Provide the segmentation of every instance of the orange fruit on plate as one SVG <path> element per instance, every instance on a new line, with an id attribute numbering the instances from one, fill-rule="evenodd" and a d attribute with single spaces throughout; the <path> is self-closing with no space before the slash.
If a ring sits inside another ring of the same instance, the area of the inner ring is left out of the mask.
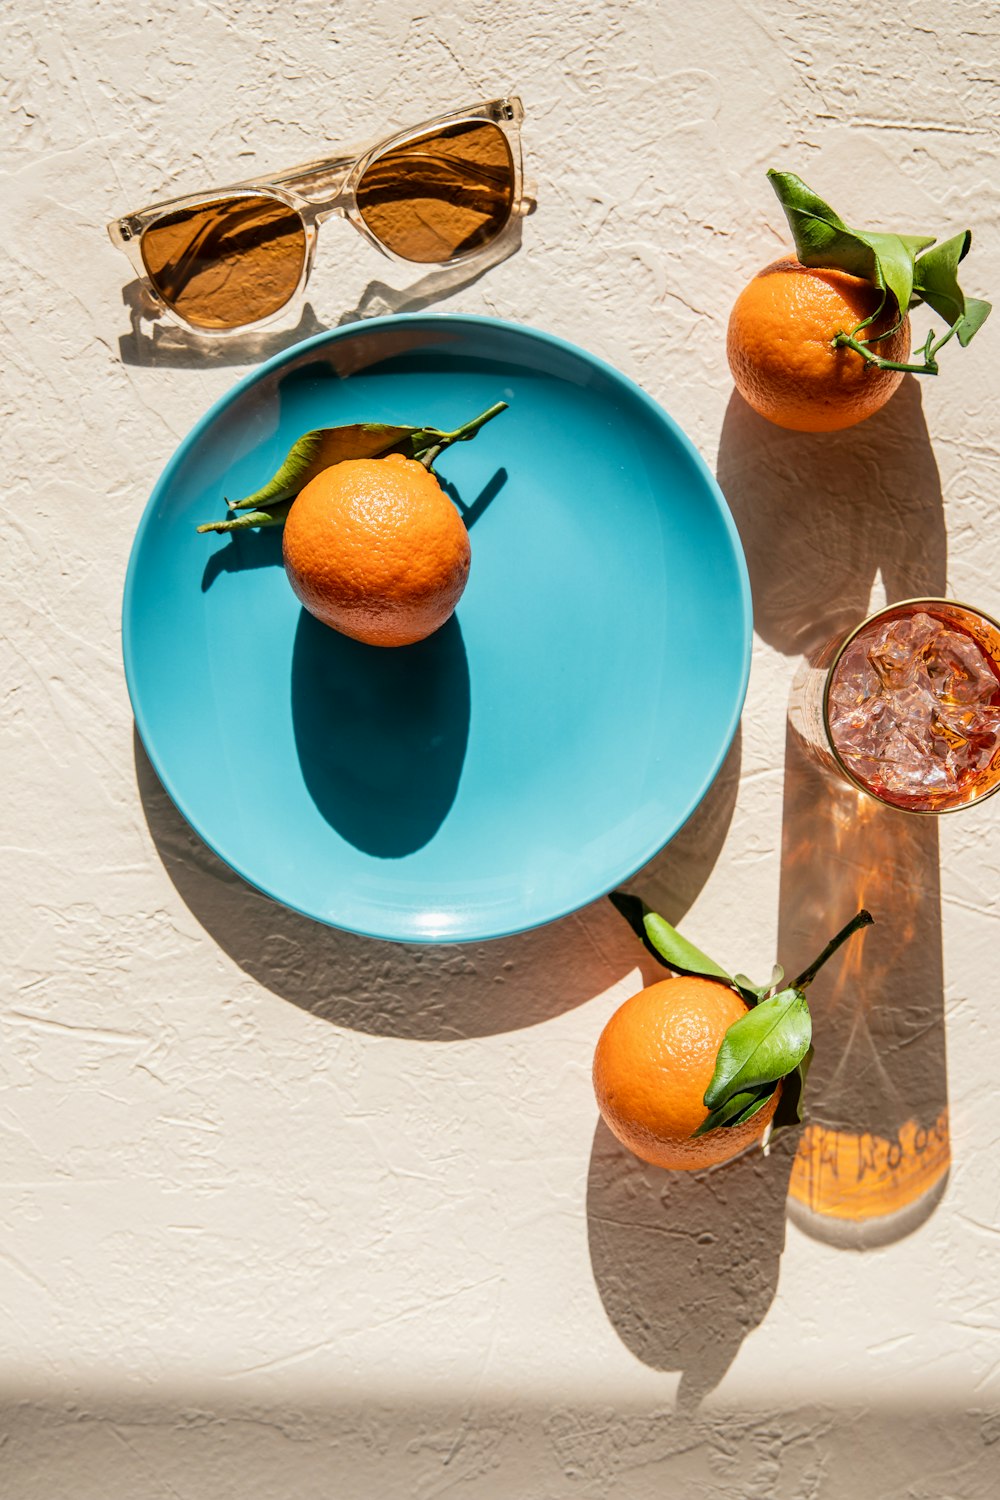
<path id="1" fill-rule="evenodd" d="M 402 646 L 424 639 L 446 622 L 455 609 L 468 578 L 471 554 L 467 529 L 457 509 L 425 465 L 396 453 L 387 457 L 345 460 L 318 474 L 296 497 L 284 525 L 283 558 L 290 585 L 305 608 L 323 623 L 359 641 L 378 646 Z"/>
<path id="2" fill-rule="evenodd" d="M 877 309 L 882 294 L 872 283 L 839 270 L 806 268 L 791 256 L 768 265 L 743 289 L 733 308 L 728 326 L 727 355 L 737 390 L 756 411 L 777 425 L 799 431 L 826 432 L 846 428 L 872 415 L 887 402 L 902 381 L 902 371 L 878 369 L 854 350 L 833 345 L 838 332 L 850 333 Z M 857 337 L 867 341 L 872 353 L 896 362 L 905 362 L 910 352 L 910 330 L 908 317 L 895 332 L 890 332 L 898 317 L 890 294 L 887 310 Z"/>
<path id="3" fill-rule="evenodd" d="M 709 1114 L 702 1100 L 713 1074 L 719 1047 L 727 1030 L 749 1008 L 735 991 L 723 983 L 698 977 L 676 977 L 652 984 L 625 1002 L 611 1017 L 598 1041 L 593 1066 L 594 1089 L 602 1116 L 616 1137 L 639 1158 L 666 1169 L 695 1170 L 731 1159 L 759 1140 L 776 1110 L 780 1087 L 754 1117 L 742 1124 L 719 1127 L 698 1138 L 690 1138 Z"/>

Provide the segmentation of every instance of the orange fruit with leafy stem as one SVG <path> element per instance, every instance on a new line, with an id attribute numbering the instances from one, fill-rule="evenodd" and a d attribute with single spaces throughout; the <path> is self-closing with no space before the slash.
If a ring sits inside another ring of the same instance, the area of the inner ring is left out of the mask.
<path id="1" fill-rule="evenodd" d="M 910 351 L 910 327 L 908 317 L 899 322 L 894 304 L 880 312 L 881 292 L 869 282 L 840 270 L 805 268 L 793 256 L 775 261 L 758 273 L 738 297 L 730 317 L 727 336 L 727 354 L 735 385 L 746 401 L 762 415 L 783 428 L 811 432 L 830 432 L 851 426 L 876 412 L 890 399 L 904 377 L 902 370 L 872 365 L 852 348 L 836 345 L 836 335 L 874 316 L 867 335 L 874 352 L 896 364 L 906 360 Z"/>
<path id="2" fill-rule="evenodd" d="M 418 643 L 442 626 L 454 611 L 469 576 L 471 553 L 467 529 L 458 509 L 442 489 L 431 466 L 439 454 L 455 442 L 468 441 L 508 404 L 499 402 L 453 431 L 369 423 L 314 430 L 299 438 L 270 482 L 242 500 L 228 502 L 229 518 L 197 527 L 200 532 L 225 532 L 283 524 L 283 561 L 291 587 L 305 608 L 326 625 L 361 642 L 386 648 Z"/>
<path id="3" fill-rule="evenodd" d="M 758 1141 L 773 1118 L 779 1095 L 776 1089 L 767 1105 L 744 1124 L 695 1136 L 708 1114 L 703 1099 L 715 1069 L 718 1052 L 728 1028 L 748 1013 L 748 1005 L 735 990 L 721 982 L 693 976 L 680 976 L 647 986 L 618 1009 L 603 1030 L 594 1056 L 593 1081 L 599 1109 L 612 1132 L 637 1156 L 661 1168 L 689 1170 L 710 1166 L 737 1155 Z"/>
<path id="4" fill-rule="evenodd" d="M 964 348 L 989 316 L 989 302 L 965 296 L 958 282 L 958 267 L 972 245 L 969 229 L 937 245 L 934 236 L 853 229 L 795 174 L 771 170 L 767 175 L 778 197 L 795 241 L 795 253 L 764 268 L 740 294 L 732 311 L 727 334 L 727 353 L 736 387 L 751 406 L 778 426 L 809 432 L 829 432 L 848 427 L 879 411 L 898 387 L 904 372 L 937 376 L 939 351 L 954 337 Z M 931 329 L 911 362 L 909 310 L 923 302 L 947 322 L 943 335 Z"/>
<path id="5" fill-rule="evenodd" d="M 864 910 L 842 929 L 794 983 L 783 988 L 784 971 L 776 965 L 768 986 L 754 986 L 743 974 L 732 976 L 636 899 L 616 893 L 613 900 L 656 956 L 679 975 L 648 986 L 629 999 L 611 1016 L 596 1045 L 592 1079 L 600 1112 L 614 1135 L 638 1157 L 659 1167 L 691 1171 L 725 1162 L 764 1139 L 776 1125 L 797 1122 L 811 1049 L 812 1025 L 805 993 L 820 968 L 852 934 L 873 921 Z"/>
<path id="6" fill-rule="evenodd" d="M 299 494 L 285 520 L 282 555 L 289 582 L 303 606 L 323 623 L 359 641 L 378 646 L 400 646 L 422 640 L 443 625 L 456 608 L 469 576 L 471 549 L 464 520 L 435 477 L 421 462 L 396 453 L 380 458 L 346 460 L 320 473 Z"/>

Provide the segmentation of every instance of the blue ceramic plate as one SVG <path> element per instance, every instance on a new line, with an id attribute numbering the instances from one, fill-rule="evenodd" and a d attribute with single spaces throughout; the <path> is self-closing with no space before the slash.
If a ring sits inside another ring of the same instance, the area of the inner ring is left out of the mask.
<path id="1" fill-rule="evenodd" d="M 142 741 L 168 793 L 198 834 L 245 879 L 279 901 L 317 920 L 381 938 L 427 942 L 485 939 L 549 922 L 601 895 L 644 864 L 685 823 L 717 773 L 737 726 L 750 668 L 751 606 L 745 562 L 732 518 L 708 469 L 675 423 L 632 382 L 582 350 L 528 328 L 473 316 L 419 315 L 358 323 L 296 345 L 242 381 L 199 422 L 164 471 L 138 527 L 125 587 L 123 633 L 128 686 Z M 197 535 L 195 526 L 224 514 L 223 496 L 249 493 L 270 477 L 295 439 L 310 428 L 371 420 L 452 428 L 502 398 L 510 406 L 474 439 L 443 454 L 436 471 L 467 510 L 473 558 L 469 584 L 451 623 L 424 643 L 391 651 L 363 646 L 326 629 L 301 610 L 283 574 L 279 532 Z"/>

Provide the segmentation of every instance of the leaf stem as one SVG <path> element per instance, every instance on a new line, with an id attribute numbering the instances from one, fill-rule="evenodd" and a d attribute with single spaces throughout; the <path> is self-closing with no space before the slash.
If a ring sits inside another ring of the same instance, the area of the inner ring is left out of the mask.
<path id="1" fill-rule="evenodd" d="M 863 340 L 859 340 L 866 348 L 873 344 L 876 344 L 893 336 L 902 327 L 907 315 L 903 314 L 894 326 L 870 339 Z M 851 337 L 855 338 L 860 328 L 864 328 L 867 325 L 863 323 L 857 329 L 853 330 Z"/>
<path id="2" fill-rule="evenodd" d="M 266 510 L 241 511 L 231 519 L 199 525 L 196 529 L 198 533 L 225 533 L 250 528 L 260 528 L 283 524 L 291 508 L 291 500 L 283 500 L 274 504 L 273 509 Z"/>
<path id="3" fill-rule="evenodd" d="M 867 910 L 861 909 L 851 921 L 834 936 L 815 960 L 794 982 L 792 989 L 803 991 L 809 986 L 821 968 L 846 940 L 856 932 L 874 923 L 874 919 Z"/>
<path id="4" fill-rule="evenodd" d="M 834 336 L 833 343 L 836 347 L 847 347 L 858 353 L 867 362 L 881 369 L 895 370 L 935 376 L 938 372 L 938 366 L 929 354 L 924 364 L 907 363 L 888 360 L 871 352 L 863 342 L 857 340 L 850 334 L 839 332 Z"/>
<path id="5" fill-rule="evenodd" d="M 884 309 L 887 298 L 887 288 L 883 287 L 881 299 L 876 309 L 865 319 L 852 330 L 851 337 L 856 339 L 859 333 L 876 321 Z"/>
<path id="6" fill-rule="evenodd" d="M 508 403 L 502 401 L 496 403 L 481 414 L 452 432 L 434 434 L 432 443 L 422 452 L 414 451 L 414 457 L 429 470 L 439 454 L 453 443 L 472 439 L 484 425 L 508 407 Z"/>
<path id="7" fill-rule="evenodd" d="M 958 330 L 959 323 L 961 320 L 961 316 L 951 325 L 943 336 L 937 342 L 930 346 L 930 335 L 928 339 L 928 357 L 933 360 L 939 351 L 955 334 Z"/>

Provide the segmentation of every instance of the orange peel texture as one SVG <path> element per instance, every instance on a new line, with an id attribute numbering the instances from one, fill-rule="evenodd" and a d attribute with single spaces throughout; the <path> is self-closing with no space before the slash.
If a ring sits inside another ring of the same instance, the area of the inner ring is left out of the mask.
<path id="1" fill-rule="evenodd" d="M 304 607 L 323 623 L 357 640 L 378 646 L 401 646 L 425 639 L 448 620 L 460 599 L 469 575 L 471 551 L 465 523 L 433 474 L 418 462 L 397 454 L 382 458 L 346 460 L 317 475 L 298 495 L 284 524 L 283 559 L 291 586 Z"/>
<path id="2" fill-rule="evenodd" d="M 871 283 L 838 270 L 806 268 L 790 256 L 766 266 L 742 291 L 732 310 L 727 333 L 727 354 L 735 385 L 748 404 L 776 425 L 799 431 L 829 432 L 855 425 L 881 408 L 898 388 L 903 372 L 881 369 L 866 362 L 856 351 L 832 344 L 837 333 L 850 333 L 877 309 L 882 295 Z M 908 318 L 894 333 L 895 305 L 890 296 L 890 308 L 857 336 L 868 341 L 872 353 L 895 362 L 906 362 L 910 351 L 910 331 Z"/>
<path id="3" fill-rule="evenodd" d="M 606 1124 L 624 1145 L 641 1159 L 666 1169 L 693 1170 L 711 1166 L 734 1157 L 759 1140 L 776 1110 L 780 1088 L 753 1118 L 739 1125 L 720 1127 L 692 1140 L 692 1134 L 709 1114 L 702 1100 L 713 1074 L 718 1050 L 727 1029 L 748 1011 L 743 999 L 724 983 L 696 977 L 677 977 L 649 985 L 622 1005 L 606 1024 L 595 1051 L 593 1079 L 598 1105 Z"/>

